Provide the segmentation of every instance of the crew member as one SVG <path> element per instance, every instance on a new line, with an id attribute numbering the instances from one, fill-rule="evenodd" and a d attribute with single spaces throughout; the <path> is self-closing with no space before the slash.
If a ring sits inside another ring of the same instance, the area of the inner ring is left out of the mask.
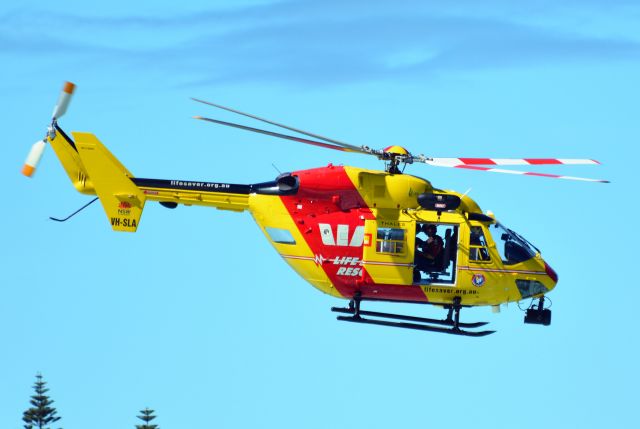
<path id="1" fill-rule="evenodd" d="M 427 239 L 423 240 L 418 237 L 416 239 L 416 251 L 415 262 L 417 271 L 432 272 L 440 269 L 442 262 L 444 243 L 443 239 L 437 234 L 437 227 L 432 224 L 423 224 L 421 227 L 421 232 L 423 232 L 427 235 Z"/>

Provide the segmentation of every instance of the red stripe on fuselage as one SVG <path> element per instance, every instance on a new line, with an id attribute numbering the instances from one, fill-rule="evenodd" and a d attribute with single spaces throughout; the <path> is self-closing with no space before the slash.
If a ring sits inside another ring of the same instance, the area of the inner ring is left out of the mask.
<path id="1" fill-rule="evenodd" d="M 365 220 L 373 220 L 374 216 L 342 166 L 330 166 L 296 172 L 292 173 L 299 178 L 299 189 L 296 195 L 280 197 L 299 230 L 316 257 L 321 255 L 324 260 L 322 268 L 340 294 L 346 297 L 353 297 L 356 291 L 360 291 L 363 298 L 376 298 L 381 299 L 426 302 L 426 297 L 419 286 L 377 285 L 367 272 L 365 266 L 360 264 L 363 258 L 363 246 L 350 246 L 356 227 L 364 227 Z M 322 239 L 320 224 L 329 224 L 333 237 L 334 245 L 325 244 Z M 347 232 L 347 245 L 339 245 L 338 232 L 339 224 L 342 232 Z"/>

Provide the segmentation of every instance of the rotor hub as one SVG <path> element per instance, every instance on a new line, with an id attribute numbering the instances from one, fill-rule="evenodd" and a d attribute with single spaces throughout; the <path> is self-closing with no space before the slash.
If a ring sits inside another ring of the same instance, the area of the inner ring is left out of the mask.
<path id="1" fill-rule="evenodd" d="M 409 155 L 409 151 L 404 148 L 404 147 L 397 145 L 392 145 L 383 149 L 382 152 L 388 154 L 392 157 L 398 156 L 400 155 L 404 156 Z"/>

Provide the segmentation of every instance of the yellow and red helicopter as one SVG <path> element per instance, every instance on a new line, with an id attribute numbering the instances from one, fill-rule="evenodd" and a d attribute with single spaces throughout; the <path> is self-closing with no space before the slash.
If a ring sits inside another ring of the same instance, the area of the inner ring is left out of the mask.
<path id="1" fill-rule="evenodd" d="M 465 323 L 460 321 L 461 307 L 492 306 L 497 310 L 501 304 L 531 298 L 532 302 L 525 316 L 525 323 L 550 325 L 551 311 L 545 307 L 545 295 L 555 287 L 559 276 L 545 261 L 536 247 L 516 232 L 499 223 L 491 213 L 484 213 L 469 196 L 436 188 L 426 179 L 402 173 L 401 165 L 420 163 L 435 166 L 596 182 L 608 181 L 495 168 L 502 165 L 599 164 L 592 159 L 523 159 L 433 158 L 412 154 L 401 146 L 390 146 L 380 150 L 350 144 L 304 131 L 203 100 L 196 101 L 298 133 L 310 138 L 297 137 L 200 116 L 196 119 L 330 149 L 374 156 L 386 163 L 385 171 L 334 165 L 281 174 L 275 180 L 253 184 L 235 184 L 194 180 L 138 178 L 134 176 L 92 133 L 72 132 L 72 138 L 59 127 L 58 120 L 66 111 L 76 85 L 66 82 L 63 88 L 45 138 L 34 145 L 23 168 L 23 175 L 32 176 L 47 144 L 52 146 L 69 178 L 78 191 L 99 198 L 113 230 L 136 232 L 146 201 L 156 201 L 168 208 L 175 208 L 178 204 L 197 205 L 238 212 L 249 211 L 268 240 L 283 259 L 304 279 L 321 291 L 333 296 L 349 300 L 349 306 L 330 310 L 340 313 L 339 320 L 469 336 L 484 336 L 495 331 L 477 330 L 487 322 Z M 436 319 L 362 310 L 362 301 L 381 301 L 436 304 L 448 310 L 445 319 Z"/>

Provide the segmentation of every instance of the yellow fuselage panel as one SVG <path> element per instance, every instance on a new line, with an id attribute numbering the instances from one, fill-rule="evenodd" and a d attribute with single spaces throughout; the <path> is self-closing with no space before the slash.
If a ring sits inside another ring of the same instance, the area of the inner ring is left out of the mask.
<path id="1" fill-rule="evenodd" d="M 361 197 L 369 208 L 386 208 L 393 209 L 413 207 L 417 206 L 417 196 L 422 193 L 426 192 L 430 192 L 432 188 L 430 183 L 424 179 L 409 175 L 399 174 L 392 175 L 387 173 L 378 171 L 361 169 L 352 167 L 344 167 L 345 171 L 358 191 Z"/>

